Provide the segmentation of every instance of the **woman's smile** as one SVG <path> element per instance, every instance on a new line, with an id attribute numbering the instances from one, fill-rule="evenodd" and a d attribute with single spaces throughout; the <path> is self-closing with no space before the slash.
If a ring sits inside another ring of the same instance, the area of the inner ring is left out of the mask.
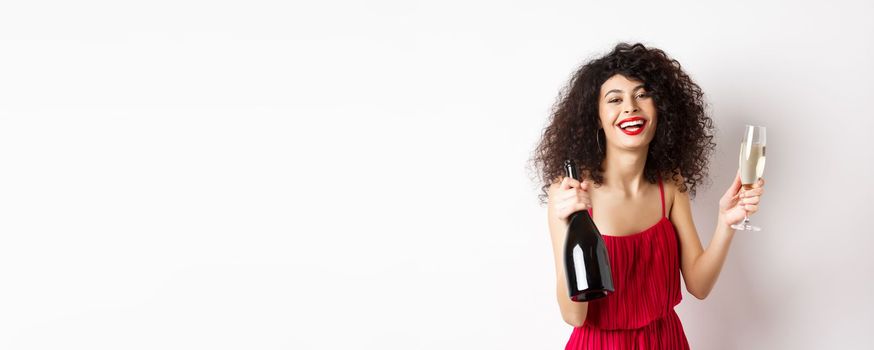
<path id="1" fill-rule="evenodd" d="M 633 136 L 637 135 L 643 132 L 646 126 L 647 120 L 639 116 L 632 116 L 634 117 L 627 118 L 620 121 L 617 126 L 619 127 L 622 132 L 628 135 Z"/>
<path id="2" fill-rule="evenodd" d="M 635 78 L 630 78 L 620 74 L 615 74 L 602 83 L 600 87 L 599 110 L 599 117 L 605 133 L 607 148 L 612 148 L 645 152 L 655 133 L 657 118 L 657 109 L 653 98 L 642 80 Z"/>

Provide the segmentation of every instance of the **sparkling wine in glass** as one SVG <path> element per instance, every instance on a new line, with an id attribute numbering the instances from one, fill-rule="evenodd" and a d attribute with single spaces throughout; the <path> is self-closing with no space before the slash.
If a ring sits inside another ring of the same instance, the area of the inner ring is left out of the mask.
<path id="1" fill-rule="evenodd" d="M 762 126 L 746 125 L 744 136 L 741 145 L 739 159 L 740 174 L 742 186 L 745 191 L 752 189 L 754 184 L 762 177 L 765 165 L 766 157 L 766 128 Z M 743 221 L 737 224 L 730 226 L 736 230 L 755 231 L 761 231 L 760 227 L 750 224 L 750 220 L 748 214 Z"/>

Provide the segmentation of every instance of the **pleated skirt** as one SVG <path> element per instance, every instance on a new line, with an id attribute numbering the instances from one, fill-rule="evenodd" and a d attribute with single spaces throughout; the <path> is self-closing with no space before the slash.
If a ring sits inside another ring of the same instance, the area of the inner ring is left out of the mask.
<path id="1" fill-rule="evenodd" d="M 580 350 L 584 349 L 599 350 L 644 350 L 648 349 L 667 350 L 686 350 L 690 348 L 679 318 L 672 309 L 666 316 L 655 320 L 643 327 L 635 329 L 622 329 L 608 330 L 596 328 L 588 324 L 574 328 L 570 338 L 566 346 L 565 350 Z"/>

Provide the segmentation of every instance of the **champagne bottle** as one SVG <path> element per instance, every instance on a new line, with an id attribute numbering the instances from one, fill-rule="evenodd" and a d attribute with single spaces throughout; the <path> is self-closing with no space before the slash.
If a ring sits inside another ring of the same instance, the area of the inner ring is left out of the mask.
<path id="1" fill-rule="evenodd" d="M 614 289 L 608 254 L 604 240 L 589 214 L 587 210 L 582 210 L 569 215 L 569 224 L 564 247 L 564 254 L 565 272 L 570 299 L 577 302 L 585 302 L 608 296 Z M 565 164 L 567 176 L 579 180 L 575 163 L 571 160 L 567 160 Z"/>

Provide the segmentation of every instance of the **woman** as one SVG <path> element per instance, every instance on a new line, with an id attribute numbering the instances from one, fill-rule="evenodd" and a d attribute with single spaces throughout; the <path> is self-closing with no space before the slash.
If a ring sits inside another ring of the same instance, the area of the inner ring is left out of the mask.
<path id="1" fill-rule="evenodd" d="M 543 184 L 541 199 L 547 198 L 549 227 L 555 260 L 558 302 L 563 320 L 575 327 L 565 349 L 688 349 L 689 345 L 674 306 L 681 301 L 680 272 L 690 294 L 702 300 L 711 292 L 725 260 L 734 232 L 730 226 L 757 212 L 764 183 L 762 179 L 749 191 L 741 191 L 740 172 L 719 202 L 717 224 L 710 244 L 704 250 L 692 219 L 690 197 L 694 197 L 697 186 L 706 179 L 709 156 L 713 148 L 712 121 L 706 114 L 702 91 L 681 68 L 680 64 L 658 49 L 620 43 L 609 54 L 586 63 L 576 72 L 561 95 L 534 156 Z M 615 290 L 610 296 L 589 302 L 572 302 L 568 295 L 562 256 L 569 215 L 580 210 L 589 210 L 595 223 L 604 237 L 610 260 Z M 568 157 L 577 163 L 583 182 L 564 176 L 563 164 Z"/>

